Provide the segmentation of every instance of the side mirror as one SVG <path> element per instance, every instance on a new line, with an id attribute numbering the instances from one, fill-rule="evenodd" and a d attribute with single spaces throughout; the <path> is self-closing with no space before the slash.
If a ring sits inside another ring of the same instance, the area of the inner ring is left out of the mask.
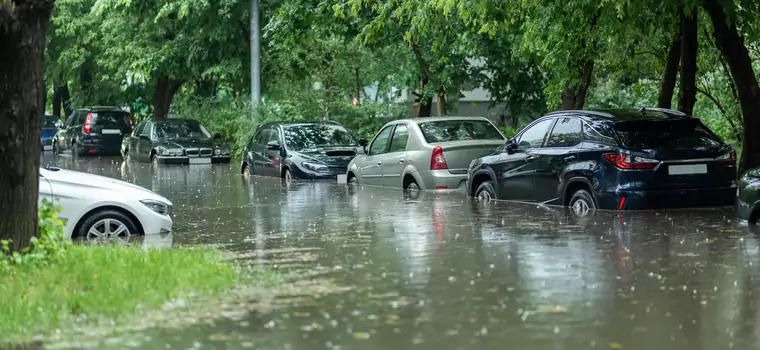
<path id="1" fill-rule="evenodd" d="M 366 147 L 368 145 L 368 141 L 365 139 L 360 139 L 357 144 L 359 145 L 357 146 Z"/>
<path id="2" fill-rule="evenodd" d="M 55 123 L 55 127 L 58 128 L 64 127 L 63 126 L 64 123 L 61 120 L 57 120 Z"/>
<path id="3" fill-rule="evenodd" d="M 149 135 L 139 135 L 139 139 L 144 140 L 148 140 L 149 142 L 150 138 Z"/>
<path id="4" fill-rule="evenodd" d="M 270 141 L 269 143 L 268 141 L 267 148 L 269 150 L 280 150 L 281 148 L 281 146 L 278 141 Z"/>
<path id="5" fill-rule="evenodd" d="M 212 136 L 213 138 L 213 139 L 217 140 L 221 139 L 221 133 L 219 132 L 214 132 Z"/>
<path id="6" fill-rule="evenodd" d="M 366 154 L 365 147 L 363 146 L 360 146 L 356 147 L 355 153 L 358 155 L 364 155 Z"/>
<path id="7" fill-rule="evenodd" d="M 518 146 L 515 140 L 516 139 L 509 139 L 506 144 L 505 147 L 506 152 L 509 154 L 513 153 L 517 150 Z"/>

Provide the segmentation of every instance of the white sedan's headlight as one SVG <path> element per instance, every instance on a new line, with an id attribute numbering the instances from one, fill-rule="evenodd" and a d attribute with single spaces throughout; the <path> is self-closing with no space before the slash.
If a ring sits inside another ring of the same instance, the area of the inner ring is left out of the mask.
<path id="1" fill-rule="evenodd" d="M 307 169 L 313 171 L 317 172 L 322 171 L 327 171 L 327 166 L 323 165 L 324 164 L 319 164 L 307 162 L 301 162 L 302 166 Z"/>
<path id="2" fill-rule="evenodd" d="M 155 212 L 162 215 L 167 215 L 167 216 L 171 215 L 171 211 L 172 207 L 171 206 L 159 201 L 153 200 L 140 200 L 141 203 Z"/>

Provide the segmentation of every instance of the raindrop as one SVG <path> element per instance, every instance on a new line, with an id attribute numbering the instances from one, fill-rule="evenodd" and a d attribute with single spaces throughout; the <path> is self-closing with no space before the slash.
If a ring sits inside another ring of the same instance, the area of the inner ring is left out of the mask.
<path id="1" fill-rule="evenodd" d="M 555 334 L 558 334 L 560 331 L 559 327 L 557 327 L 555 326 L 553 331 L 554 331 Z"/>

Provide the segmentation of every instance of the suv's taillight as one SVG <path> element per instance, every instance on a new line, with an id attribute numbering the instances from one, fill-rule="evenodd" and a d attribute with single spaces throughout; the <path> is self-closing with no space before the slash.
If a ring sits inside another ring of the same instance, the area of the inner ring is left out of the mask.
<path id="1" fill-rule="evenodd" d="M 656 159 L 652 159 L 636 156 L 632 156 L 628 154 L 622 153 L 607 153 L 602 156 L 610 163 L 618 168 L 623 169 L 652 169 L 656 167 L 660 162 Z"/>
<path id="2" fill-rule="evenodd" d="M 725 166 L 734 166 L 736 165 L 737 157 L 735 150 L 731 150 L 730 152 L 722 156 L 717 157 L 715 158 L 715 162 L 721 164 Z"/>
<path id="3" fill-rule="evenodd" d="M 435 146 L 432 151 L 430 163 L 430 170 L 443 170 L 448 169 L 446 161 L 443 152 L 442 148 L 439 146 Z"/>
<path id="4" fill-rule="evenodd" d="M 88 113 L 86 117 L 86 120 L 84 126 L 83 124 L 82 132 L 85 134 L 89 134 L 91 133 L 92 125 L 92 113 Z"/>
<path id="5" fill-rule="evenodd" d="M 134 125 L 133 120 L 130 114 L 128 114 L 127 117 L 128 120 L 130 125 L 131 131 L 134 131 Z"/>

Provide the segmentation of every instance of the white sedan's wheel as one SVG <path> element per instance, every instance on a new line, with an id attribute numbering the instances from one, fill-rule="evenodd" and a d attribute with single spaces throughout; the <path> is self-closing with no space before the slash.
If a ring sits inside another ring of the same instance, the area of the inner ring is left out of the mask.
<path id="1" fill-rule="evenodd" d="M 109 210 L 102 210 L 94 213 L 87 217 L 80 227 L 79 231 L 76 233 L 78 237 L 97 241 L 106 239 L 129 240 L 130 236 L 138 234 L 138 229 L 136 223 L 130 217 L 119 211 Z"/>

